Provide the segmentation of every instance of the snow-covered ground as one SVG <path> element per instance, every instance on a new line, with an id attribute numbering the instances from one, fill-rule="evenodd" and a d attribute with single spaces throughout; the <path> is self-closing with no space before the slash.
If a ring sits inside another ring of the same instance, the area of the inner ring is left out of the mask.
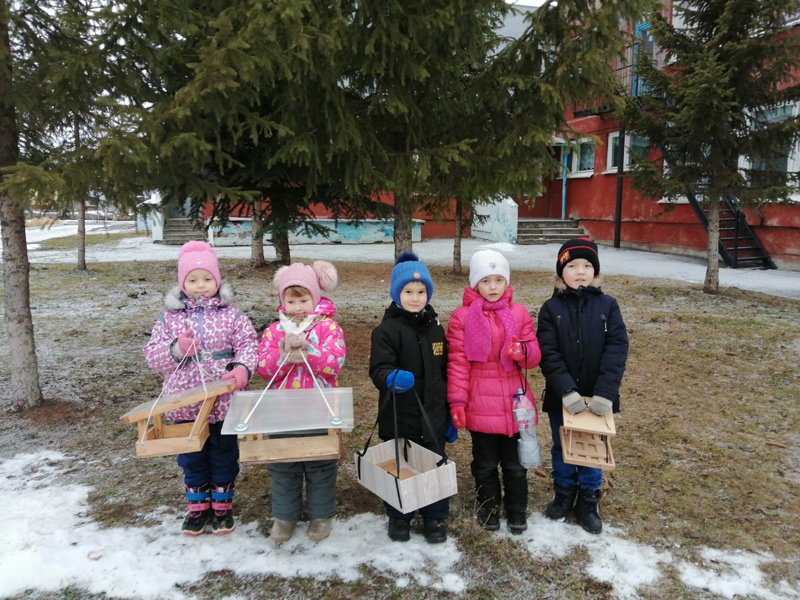
<path id="1" fill-rule="evenodd" d="M 704 262 L 694 258 L 602 246 L 599 253 L 602 273 L 667 279 L 702 284 L 706 271 Z M 761 292 L 773 295 L 800 299 L 800 272 L 780 270 L 755 270 L 720 268 L 720 286 Z M 87 262 L 165 261 L 176 260 L 178 247 L 153 243 L 149 237 L 135 237 L 108 244 L 88 246 L 86 254 Z M 470 238 L 462 241 L 463 265 L 468 265 L 469 259 L 478 248 L 487 247 L 500 251 L 508 258 L 512 272 L 516 269 L 554 271 L 559 244 L 521 246 L 491 242 Z M 394 248 L 392 244 L 350 245 L 344 244 L 308 244 L 291 246 L 292 258 L 313 259 L 324 258 L 331 261 L 393 262 Z M 27 230 L 30 261 L 34 263 L 67 263 L 75 261 L 75 251 L 41 251 L 36 243 L 50 237 L 74 235 L 78 226 L 74 224 L 65 223 L 48 229 L 31 228 Z M 427 264 L 452 265 L 453 239 L 434 239 L 414 244 L 414 250 Z M 131 222 L 87 223 L 87 234 L 133 230 Z M 223 258 L 249 259 L 250 253 L 248 246 L 217 248 L 217 255 Z M 265 249 L 265 256 L 269 261 L 275 258 L 274 250 L 268 245 Z"/>
<path id="2" fill-rule="evenodd" d="M 458 567 L 463 558 L 455 539 L 432 546 L 416 533 L 408 543 L 392 543 L 386 535 L 386 517 L 363 513 L 347 519 L 336 519 L 331 536 L 322 542 L 310 542 L 305 535 L 306 525 L 301 523 L 291 541 L 278 545 L 258 531 L 256 522 L 242 523 L 231 535 L 188 538 L 177 532 L 181 516 L 166 508 L 151 516 L 159 524 L 134 528 L 102 528 L 87 516 L 89 486 L 64 484 L 63 473 L 80 469 L 84 460 L 45 450 L 34 454 L 22 454 L 0 462 L 0 483 L 11 500 L 5 508 L 4 542 L 0 547 L 0 598 L 23 594 L 28 590 L 55 592 L 71 587 L 109 596 L 139 600 L 187 600 L 193 597 L 182 589 L 214 571 L 229 570 L 243 577 L 271 575 L 284 578 L 307 577 L 322 581 L 338 578 L 344 581 L 357 581 L 366 566 L 396 580 L 397 587 L 420 586 L 460 594 L 472 584 Z M 670 552 L 631 541 L 621 529 L 605 525 L 602 535 L 592 536 L 574 524 L 552 522 L 534 510 L 528 520 L 529 530 L 515 539 L 535 558 L 558 561 L 578 548 L 585 548 L 588 562 L 586 574 L 609 585 L 615 598 L 635 599 L 641 587 L 657 585 L 662 578 L 677 577 L 698 595 L 710 593 L 719 598 L 800 599 L 800 590 L 782 581 L 767 587 L 761 564 L 786 562 L 765 554 L 704 548 L 692 562 Z M 504 523 L 499 532 L 486 535 L 509 536 Z M 223 600 L 244 600 L 246 596 L 234 595 Z"/>

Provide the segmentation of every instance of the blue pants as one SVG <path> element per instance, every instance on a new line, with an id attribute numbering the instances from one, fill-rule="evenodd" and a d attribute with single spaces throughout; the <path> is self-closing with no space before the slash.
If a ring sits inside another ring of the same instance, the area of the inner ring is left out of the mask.
<path id="1" fill-rule="evenodd" d="M 209 436 L 201 450 L 196 452 L 181 454 L 177 456 L 177 464 L 184 470 L 184 481 L 187 486 L 194 487 L 210 483 L 225 484 L 234 482 L 239 472 L 239 453 L 237 435 L 221 435 L 222 422 L 209 424 Z"/>
<path id="2" fill-rule="evenodd" d="M 304 480 L 306 484 L 307 513 L 310 519 L 332 518 L 335 514 L 336 506 L 336 483 L 338 471 L 338 460 L 319 460 L 268 464 L 268 470 L 272 478 L 272 507 L 273 517 L 282 520 L 298 520 L 302 511 L 302 490 Z"/>
<path id="3" fill-rule="evenodd" d="M 555 485 L 565 488 L 577 488 L 587 491 L 593 491 L 599 489 L 603 482 L 601 469 L 590 467 L 568 464 L 564 462 L 561 442 L 559 433 L 559 429 L 563 424 L 563 416 L 562 411 L 548 413 L 553 443 L 551 450 L 552 466 L 552 475 Z"/>
<path id="4" fill-rule="evenodd" d="M 423 519 L 427 519 L 446 520 L 449 515 L 449 496 L 426 506 L 420 508 L 419 512 Z M 403 513 L 384 501 L 385 512 L 388 517 L 409 520 L 413 519 L 416 512 Z M 438 439 L 438 444 L 429 442 L 415 441 L 421 446 L 437 454 L 444 448 L 445 438 Z"/>

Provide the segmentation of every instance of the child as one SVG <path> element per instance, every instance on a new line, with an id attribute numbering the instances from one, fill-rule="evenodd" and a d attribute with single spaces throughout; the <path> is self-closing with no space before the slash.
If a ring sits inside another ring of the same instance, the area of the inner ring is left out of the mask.
<path id="1" fill-rule="evenodd" d="M 286 379 L 286 389 L 315 388 L 314 377 L 321 387 L 339 387 L 338 377 L 345 362 L 346 350 L 343 332 L 333 317 L 337 310 L 329 298 L 321 297 L 321 292 L 334 290 L 338 283 L 338 274 L 333 264 L 323 261 L 315 261 L 312 266 L 300 263 L 282 267 L 275 273 L 273 283 L 280 295 L 279 320 L 265 330 L 259 350 L 257 372 L 265 379 L 274 381 L 272 389 L 278 388 Z M 310 519 L 307 535 L 313 541 L 325 540 L 330 534 L 336 503 L 337 459 L 267 464 L 273 483 L 272 490 L 274 523 L 270 535 L 277 544 L 287 541 L 292 537 L 302 510 L 302 487 L 305 479 L 308 515 Z M 292 324 L 300 329 L 301 333 L 287 333 L 286 328 L 293 329 Z"/>
<path id="2" fill-rule="evenodd" d="M 448 370 L 448 397 L 453 423 L 458 428 L 466 428 L 471 432 L 473 460 L 470 467 L 475 480 L 479 508 L 477 518 L 482 527 L 492 532 L 499 529 L 499 508 L 502 500 L 509 530 L 516 535 L 527 530 L 527 470 L 520 463 L 518 456 L 519 431 L 512 414 L 514 398 L 519 389 L 534 403 L 533 394 L 529 391 L 523 370 L 537 366 L 541 357 L 534 329 L 533 320 L 524 306 L 514 302 L 508 262 L 503 255 L 491 250 L 478 250 L 470 260 L 469 286 L 463 292 L 463 306 L 454 311 L 448 324 L 447 338 L 450 350 Z M 498 464 L 502 466 L 503 488 L 501 492 Z"/>
<path id="3" fill-rule="evenodd" d="M 178 265 L 178 284 L 165 295 L 166 311 L 155 324 L 149 341 L 143 350 L 148 366 L 166 375 L 161 395 L 168 395 L 219 379 L 233 379 L 237 391 L 245 388 L 255 367 L 257 352 L 257 335 L 248 317 L 232 305 L 233 293 L 231 286 L 222 280 L 213 248 L 204 242 L 192 241 L 183 245 L 179 252 Z M 201 451 L 177 455 L 177 462 L 184 472 L 185 493 L 189 503 L 189 512 L 182 525 L 182 533 L 192 536 L 203 534 L 210 519 L 213 534 L 229 534 L 235 527 L 231 509 L 235 480 L 239 472 L 237 436 L 221 435 L 221 428 L 229 407 L 231 393 L 218 396 L 208 418 L 210 435 Z M 166 417 L 179 423 L 196 420 L 202 402 L 166 413 Z"/>
<path id="4" fill-rule="evenodd" d="M 434 288 L 429 270 L 412 252 L 406 252 L 399 256 L 391 274 L 390 295 L 392 302 L 386 310 L 382 321 L 372 332 L 369 374 L 379 393 L 379 437 L 385 441 L 398 437 L 407 439 L 439 454 L 443 451 L 447 426 L 446 381 L 447 349 L 444 331 L 430 302 Z M 447 541 L 446 520 L 449 515 L 449 497 L 419 509 L 423 519 L 423 533 L 427 543 L 441 543 Z M 394 541 L 409 541 L 410 527 L 414 512 L 403 513 L 384 502 L 388 521 L 388 536 Z M 391 401 L 383 403 L 390 389 L 395 392 L 397 405 L 397 431 L 395 427 Z M 434 438 L 426 426 L 417 401 L 417 394 L 425 408 L 433 430 Z"/>
<path id="5" fill-rule="evenodd" d="M 603 529 L 598 507 L 601 496 L 602 471 L 596 468 L 566 464 L 563 459 L 559 430 L 563 423 L 562 405 L 573 415 L 587 408 L 597 415 L 620 411 L 619 390 L 626 363 L 628 350 L 628 336 L 618 304 L 614 298 L 603 293 L 600 288 L 598 247 L 588 238 L 577 238 L 564 243 L 559 251 L 556 266 L 555 289 L 552 297 L 544 303 L 539 314 L 538 335 L 542 352 L 541 369 L 546 381 L 543 409 L 549 415 L 553 444 L 551 451 L 555 496 L 546 509 L 546 517 L 561 521 L 574 509 L 579 522 L 586 531 L 597 534 Z M 582 397 L 591 397 L 588 407 Z"/>

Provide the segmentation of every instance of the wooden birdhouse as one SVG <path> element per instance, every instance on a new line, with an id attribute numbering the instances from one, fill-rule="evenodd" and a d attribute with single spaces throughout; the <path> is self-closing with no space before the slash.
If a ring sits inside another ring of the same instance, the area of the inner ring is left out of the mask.
<path id="1" fill-rule="evenodd" d="M 209 434 L 208 417 L 218 396 L 233 391 L 235 384 L 233 380 L 216 380 L 184 391 L 178 394 L 160 397 L 154 401 L 144 402 L 120 417 L 123 423 L 138 425 L 138 436 L 135 447 L 137 457 L 148 457 L 180 454 L 201 451 Z M 198 402 L 202 402 L 196 421 L 178 424 L 163 424 L 162 419 L 163 414 Z"/>
<path id="2" fill-rule="evenodd" d="M 615 468 L 615 463 L 609 437 L 616 434 L 614 417 L 611 411 L 604 415 L 596 415 L 587 410 L 573 415 L 563 407 L 563 417 L 564 423 L 559 432 L 561 438 L 563 458 L 565 463 L 609 470 Z M 591 398 L 583 398 L 587 403 Z"/>
<path id="3" fill-rule="evenodd" d="M 352 388 L 284 389 L 242 391 L 234 394 L 221 433 L 238 435 L 240 462 L 253 463 L 271 463 L 337 459 L 341 456 L 342 444 L 342 431 L 351 431 L 354 425 Z"/>

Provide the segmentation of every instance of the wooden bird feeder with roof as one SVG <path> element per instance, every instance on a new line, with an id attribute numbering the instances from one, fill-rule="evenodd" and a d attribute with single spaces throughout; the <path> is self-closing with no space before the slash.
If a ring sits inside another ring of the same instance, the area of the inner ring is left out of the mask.
<path id="1" fill-rule="evenodd" d="M 610 411 L 604 415 L 597 415 L 587 410 L 574 414 L 563 408 L 563 425 L 559 431 L 562 447 L 563 459 L 565 463 L 609 470 L 616 468 L 609 437 L 616 434 L 613 412 Z M 584 397 L 584 401 L 588 403 L 592 399 Z"/>

